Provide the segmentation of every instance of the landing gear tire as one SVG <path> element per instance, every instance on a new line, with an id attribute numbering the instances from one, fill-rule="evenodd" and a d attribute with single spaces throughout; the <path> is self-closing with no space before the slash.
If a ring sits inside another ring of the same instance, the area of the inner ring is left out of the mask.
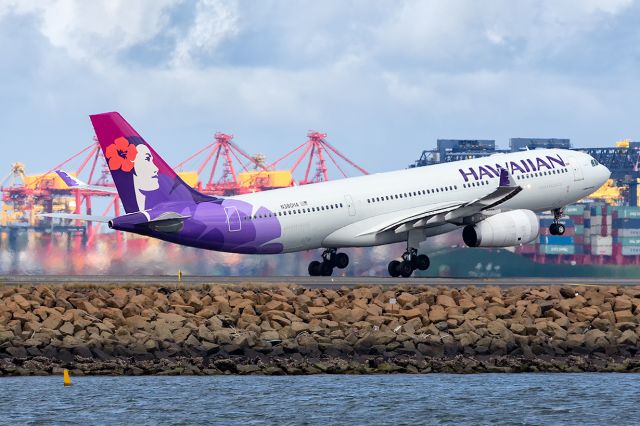
<path id="1" fill-rule="evenodd" d="M 333 265 L 329 262 L 323 261 L 320 265 L 320 275 L 325 276 L 331 276 L 333 272 Z"/>
<path id="2" fill-rule="evenodd" d="M 424 270 L 428 269 L 430 265 L 430 261 L 429 257 L 423 254 L 418 256 L 416 249 L 408 249 L 402 256 L 402 261 L 396 260 L 391 261 L 388 266 L 388 272 L 393 277 L 397 277 L 401 276 L 406 278 L 411 276 L 415 270 Z"/>
<path id="3" fill-rule="evenodd" d="M 349 258 L 347 254 L 343 253 L 337 253 L 335 247 L 330 249 L 326 249 L 322 254 L 322 261 L 313 261 L 309 263 L 308 271 L 310 276 L 331 276 L 335 267 L 342 269 L 346 268 L 349 263 Z"/>
<path id="4" fill-rule="evenodd" d="M 321 274 L 321 263 L 318 261 L 313 261 L 309 263 L 308 272 L 310 276 L 320 276 Z"/>
<path id="5" fill-rule="evenodd" d="M 397 260 L 394 260 L 389 263 L 388 267 L 388 271 L 391 276 L 395 278 L 396 277 L 400 276 L 400 268 L 401 262 Z"/>
<path id="6" fill-rule="evenodd" d="M 411 276 L 414 270 L 413 266 L 410 261 L 404 261 L 400 262 L 398 269 L 402 277 L 407 278 Z"/>
<path id="7" fill-rule="evenodd" d="M 347 267 L 349 263 L 349 258 L 347 254 L 343 253 L 336 253 L 334 257 L 334 261 L 335 267 L 340 268 L 338 269 L 343 269 Z"/>
<path id="8" fill-rule="evenodd" d="M 563 235 L 565 232 L 566 228 L 564 224 L 560 223 L 552 223 L 549 228 L 550 234 L 553 235 Z"/>
<path id="9" fill-rule="evenodd" d="M 564 213 L 564 208 L 559 208 L 557 209 L 553 209 L 552 212 L 554 216 L 554 221 L 549 227 L 549 231 L 551 235 L 563 235 L 566 229 L 564 224 L 559 222 L 562 217 L 563 217 Z"/>
<path id="10" fill-rule="evenodd" d="M 414 262 L 415 269 L 423 270 L 427 270 L 428 269 L 430 265 L 430 261 L 429 257 L 423 254 L 415 257 Z"/>

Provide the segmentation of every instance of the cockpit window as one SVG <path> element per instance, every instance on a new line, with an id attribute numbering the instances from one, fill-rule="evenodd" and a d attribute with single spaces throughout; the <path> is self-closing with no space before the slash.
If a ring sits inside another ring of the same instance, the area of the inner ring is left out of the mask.
<path id="1" fill-rule="evenodd" d="M 597 160 L 593 159 L 591 161 L 591 165 L 594 167 L 598 165 L 599 164 Z"/>

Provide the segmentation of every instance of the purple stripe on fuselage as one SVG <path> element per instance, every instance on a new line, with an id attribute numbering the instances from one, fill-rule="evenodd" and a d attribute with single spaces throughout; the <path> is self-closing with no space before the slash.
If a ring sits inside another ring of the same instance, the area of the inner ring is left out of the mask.
<path id="1" fill-rule="evenodd" d="M 251 204 L 242 201 L 231 199 L 219 199 L 214 201 L 197 203 L 173 202 L 163 203 L 145 212 L 151 220 L 155 219 L 166 213 L 177 213 L 188 218 L 184 220 L 182 228 L 176 232 L 158 232 L 143 223 L 139 223 L 140 217 L 144 213 L 135 213 L 128 224 L 114 222 L 114 229 L 127 231 L 149 236 L 171 242 L 193 247 L 218 251 L 248 254 L 273 254 L 282 252 L 283 244 L 273 241 L 281 236 L 282 232 L 280 223 L 274 213 L 263 207 L 254 212 Z M 252 220 L 253 214 L 259 217 Z"/>

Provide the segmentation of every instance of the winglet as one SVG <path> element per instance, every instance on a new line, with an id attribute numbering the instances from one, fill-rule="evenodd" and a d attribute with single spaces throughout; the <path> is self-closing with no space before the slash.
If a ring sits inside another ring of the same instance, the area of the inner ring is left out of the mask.
<path id="1" fill-rule="evenodd" d="M 507 169 L 500 167 L 500 175 L 499 186 L 502 187 L 513 187 L 517 186 L 517 184 L 512 176 Z"/>
<path id="2" fill-rule="evenodd" d="M 72 176 L 67 172 L 63 170 L 55 170 L 55 172 L 65 183 L 68 187 L 72 188 L 86 186 L 87 184 Z"/>
<path id="3" fill-rule="evenodd" d="M 63 170 L 56 170 L 55 172 L 65 183 L 69 188 L 74 189 L 81 189 L 94 191 L 114 194 L 118 193 L 115 187 L 106 186 L 102 185 L 90 185 L 78 179 L 67 172 Z"/>

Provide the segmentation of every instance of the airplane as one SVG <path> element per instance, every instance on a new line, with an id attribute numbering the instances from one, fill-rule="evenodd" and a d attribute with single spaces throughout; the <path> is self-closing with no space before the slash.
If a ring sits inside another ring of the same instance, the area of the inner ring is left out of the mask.
<path id="1" fill-rule="evenodd" d="M 127 214 L 113 218 L 62 213 L 42 214 L 48 217 L 106 222 L 111 229 L 143 235 L 182 245 L 211 250 L 247 254 L 271 254 L 323 249 L 320 259 L 309 263 L 308 271 L 311 276 L 331 276 L 335 268 L 344 269 L 349 265 L 349 255 L 339 250 L 350 247 L 364 247 L 406 242 L 406 249 L 401 258 L 391 260 L 387 269 L 392 277 L 409 277 L 417 270 L 426 270 L 430 263 L 427 255 L 418 253 L 419 244 L 430 237 L 460 229 L 465 244 L 471 247 L 504 247 L 525 244 L 538 237 L 539 223 L 536 212 L 551 211 L 555 217 L 549 233 L 562 236 L 566 228 L 561 222 L 563 207 L 589 195 L 607 181 L 611 172 L 586 153 L 561 149 L 542 149 L 500 154 L 466 160 L 227 197 L 211 196 L 200 193 L 185 183 L 118 112 L 109 112 L 89 116 L 114 181 L 116 188 L 89 186 L 63 171 L 57 172 L 70 187 L 117 192 Z"/>

